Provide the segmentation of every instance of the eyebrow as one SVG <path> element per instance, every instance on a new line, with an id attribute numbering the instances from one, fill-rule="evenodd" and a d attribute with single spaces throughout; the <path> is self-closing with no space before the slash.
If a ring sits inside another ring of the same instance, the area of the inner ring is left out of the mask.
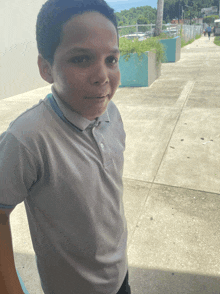
<path id="1" fill-rule="evenodd" d="M 86 48 L 78 47 L 76 47 L 72 49 L 67 52 L 67 54 L 76 53 L 91 53 L 92 50 L 93 52 L 93 50 Z M 114 49 L 109 52 L 113 54 L 118 54 L 120 53 L 119 49 Z"/>

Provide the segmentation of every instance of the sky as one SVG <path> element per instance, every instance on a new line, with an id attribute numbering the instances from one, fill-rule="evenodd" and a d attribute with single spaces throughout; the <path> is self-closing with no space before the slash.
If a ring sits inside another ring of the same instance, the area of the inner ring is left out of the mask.
<path id="1" fill-rule="evenodd" d="M 135 7 L 146 6 L 146 5 L 150 6 L 154 8 L 157 8 L 157 0 L 118 0 L 120 1 L 114 0 L 106 0 L 106 1 L 116 12 L 120 12 L 122 10 L 129 9 L 133 7 Z"/>

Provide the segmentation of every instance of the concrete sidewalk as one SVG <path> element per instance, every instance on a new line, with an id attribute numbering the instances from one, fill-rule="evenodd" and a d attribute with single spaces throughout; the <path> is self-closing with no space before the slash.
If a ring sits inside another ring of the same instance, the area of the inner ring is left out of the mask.
<path id="1" fill-rule="evenodd" d="M 125 158 L 124 181 L 124 200 L 129 232 L 128 249 L 130 280 L 132 294 L 205 294 L 209 293 L 220 294 L 220 218 L 219 214 L 220 206 L 220 167 L 220 47 L 213 44 L 213 36 L 210 42 L 207 37 L 203 37 L 182 49 L 181 59 L 178 63 L 162 64 L 162 76 L 149 88 L 121 88 L 117 91 L 114 100 L 121 112 L 127 134 Z M 24 206 L 20 203 L 12 214 L 11 220 L 16 266 L 30 294 L 42 294 L 36 267 Z M 44 97 L 50 90 L 50 86 L 9 98 L 0 100 L 1 132 L 5 130 L 11 120 Z"/>

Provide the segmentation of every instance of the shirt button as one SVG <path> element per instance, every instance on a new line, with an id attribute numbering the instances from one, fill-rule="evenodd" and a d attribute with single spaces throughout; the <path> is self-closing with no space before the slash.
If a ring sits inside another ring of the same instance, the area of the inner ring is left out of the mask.
<path id="1" fill-rule="evenodd" d="M 102 149 L 104 149 L 105 148 L 103 143 L 100 143 L 101 150 Z"/>

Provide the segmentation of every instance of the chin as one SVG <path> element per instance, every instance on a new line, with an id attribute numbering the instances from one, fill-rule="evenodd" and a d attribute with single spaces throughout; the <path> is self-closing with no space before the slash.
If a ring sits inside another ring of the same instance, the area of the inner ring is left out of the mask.
<path id="1" fill-rule="evenodd" d="M 95 113 L 91 115 L 92 114 L 88 115 L 84 115 L 84 117 L 92 121 L 93 120 L 94 120 L 99 117 L 103 114 L 105 113 L 106 109 L 105 110 L 98 112 Z"/>

